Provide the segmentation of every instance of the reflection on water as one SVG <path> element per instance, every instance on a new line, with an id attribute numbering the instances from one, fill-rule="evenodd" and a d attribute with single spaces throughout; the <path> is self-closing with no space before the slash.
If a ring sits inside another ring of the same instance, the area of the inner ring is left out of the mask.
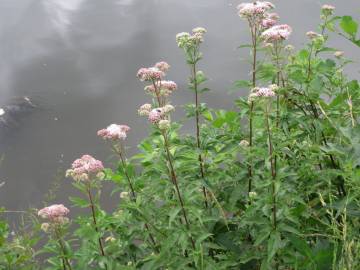
<path id="1" fill-rule="evenodd" d="M 59 31 L 64 38 L 66 38 L 66 33 L 68 29 L 71 25 L 72 19 L 71 17 L 77 14 L 74 14 L 81 6 L 86 0 L 43 0 L 42 2 L 54 27 Z"/>
<path id="2" fill-rule="evenodd" d="M 12 103 L 12 97 L 29 96 L 39 109 L 22 114 L 7 135 L 0 136 L 0 156 L 4 156 L 0 169 L 0 182 L 7 182 L 0 190 L 0 204 L 14 210 L 32 205 L 37 206 L 55 178 L 59 178 L 57 172 L 67 168 L 74 159 L 88 152 L 109 165 L 108 150 L 96 135 L 96 131 L 114 122 L 131 126 L 128 142 L 133 153 L 139 141 L 146 133 L 146 124 L 143 119 L 137 116 L 137 108 L 148 99 L 142 91 L 142 84 L 134 77 L 139 67 L 152 65 L 159 60 L 165 60 L 172 65 L 168 78 L 178 83 L 179 89 L 172 98 L 175 106 L 190 101 L 191 97 L 186 89 L 188 71 L 181 52 L 175 44 L 175 33 L 189 31 L 194 27 L 202 26 L 208 29 L 203 49 L 204 57 L 201 67 L 210 79 L 207 85 L 213 90 L 203 98 L 210 106 L 232 108 L 232 97 L 227 93 L 233 81 L 246 78 L 249 70 L 245 61 L 249 53 L 236 47 L 249 42 L 249 37 L 245 23 L 237 17 L 235 7 L 241 1 L 229 0 L 74 0 L 1 0 L 0 5 L 0 98 L 0 108 Z M 290 42 L 300 48 L 307 30 L 312 30 L 319 21 L 319 11 L 322 1 L 305 0 L 277 1 L 277 12 L 282 15 L 281 22 L 293 25 L 294 33 Z M 344 6 L 342 0 L 328 2 L 335 5 L 339 14 L 348 14 L 359 17 L 360 5 L 357 0 L 347 0 Z M 338 40 L 335 44 L 350 56 L 359 58 L 360 53 L 349 42 Z M 62 180 L 62 188 L 58 195 L 58 203 L 66 199 L 73 191 L 68 182 Z M 352 74 L 357 75 L 358 66 L 354 65 Z M 191 124 L 188 130 L 192 131 Z"/>

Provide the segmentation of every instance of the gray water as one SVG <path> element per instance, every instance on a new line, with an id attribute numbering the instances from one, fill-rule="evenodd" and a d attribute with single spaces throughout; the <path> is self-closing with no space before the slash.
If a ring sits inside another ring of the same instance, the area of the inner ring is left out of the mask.
<path id="1" fill-rule="evenodd" d="M 245 23 L 236 14 L 236 6 L 242 1 L 226 0 L 0 0 L 0 107 L 12 102 L 14 97 L 29 96 L 38 108 L 20 117 L 18 124 L 0 138 L 0 154 L 4 158 L 0 165 L 0 183 L 4 181 L 5 185 L 0 188 L 0 205 L 10 209 L 26 209 L 29 205 L 39 207 L 44 196 L 57 180 L 61 185 L 54 202 L 67 202 L 67 197 L 76 194 L 68 180 L 64 180 L 63 172 L 75 158 L 88 153 L 110 165 L 109 150 L 96 135 L 96 131 L 111 123 L 128 124 L 132 128 L 127 141 L 132 153 L 136 151 L 136 146 L 147 133 L 148 125 L 145 120 L 137 115 L 137 107 L 150 99 L 143 93 L 143 84 L 134 77 L 141 66 L 150 66 L 160 60 L 166 60 L 172 67 L 167 78 L 178 82 L 179 90 L 172 96 L 173 104 L 178 105 L 191 101 L 191 96 L 186 89 L 188 71 L 181 50 L 176 47 L 175 36 L 178 32 L 189 31 L 198 25 L 208 29 L 203 47 L 204 57 L 201 66 L 209 78 L 208 87 L 212 89 L 204 99 L 209 105 L 218 108 L 232 108 L 234 96 L 242 94 L 229 95 L 228 91 L 235 80 L 247 78 L 249 70 L 247 62 L 248 50 L 236 48 L 241 44 L 249 43 L 249 35 Z M 305 31 L 316 30 L 321 4 L 334 4 L 339 15 L 351 15 L 360 21 L 360 0 L 319 1 L 315 0 L 274 0 L 282 23 L 289 23 L 293 28 L 294 32 L 289 42 L 299 48 L 305 39 Z M 359 59 L 360 49 L 337 37 L 331 44 L 346 52 L 347 56 Z M 355 62 L 349 70 L 352 77 L 358 77 L 359 64 Z"/>

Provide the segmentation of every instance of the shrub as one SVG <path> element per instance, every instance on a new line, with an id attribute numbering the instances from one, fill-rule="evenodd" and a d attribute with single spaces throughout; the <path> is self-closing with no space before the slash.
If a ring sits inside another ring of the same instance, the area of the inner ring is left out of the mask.
<path id="1" fill-rule="evenodd" d="M 172 119 L 171 115 L 176 108 L 170 102 L 171 93 L 179 90 L 175 82 L 164 80 L 170 65 L 163 61 L 138 70 L 137 77 L 145 83 L 145 92 L 150 96 L 149 103 L 142 105 L 137 112 L 148 121 L 151 130 L 150 135 L 139 144 L 139 153 L 131 157 L 126 156 L 126 138 L 131 132 L 127 125 L 113 124 L 97 133 L 118 157 L 118 162 L 114 168 L 104 168 L 103 163 L 88 154 L 74 161 L 66 175 L 74 179 L 73 185 L 83 196 L 70 199 L 74 207 L 89 209 L 89 215 L 81 215 L 71 221 L 66 218 L 69 209 L 62 205 L 54 205 L 40 210 L 38 214 L 48 222 L 40 225 L 49 241 L 37 252 L 30 252 L 36 247 L 39 224 L 34 220 L 35 229 L 29 240 L 23 236 L 11 241 L 6 223 L 0 223 L 0 265 L 5 269 L 37 269 L 42 267 L 34 260 L 46 252 L 46 269 L 291 269 L 358 269 L 360 245 L 359 232 L 360 159 L 359 136 L 360 88 L 357 80 L 348 79 L 343 70 L 350 62 L 341 51 L 328 47 L 329 31 L 340 34 L 358 46 L 357 23 L 349 16 L 339 17 L 334 15 L 334 7 L 327 5 L 322 6 L 319 33 L 309 30 L 305 47 L 298 51 L 286 41 L 293 31 L 287 24 L 277 25 L 278 15 L 270 12 L 274 7 L 271 2 L 257 2 L 238 5 L 239 16 L 250 26 L 251 44 L 240 46 L 251 50 L 251 80 L 238 80 L 235 87 L 251 89 L 249 95 L 235 100 L 236 111 L 213 110 L 200 101 L 207 90 L 205 73 L 199 69 L 202 57 L 201 48 L 207 31 L 200 27 L 176 35 L 177 46 L 183 51 L 189 70 L 189 90 L 195 101 L 184 106 L 188 120 L 194 123 L 194 135 L 180 135 L 181 125 Z M 112 213 L 104 212 L 99 203 L 102 185 L 110 181 L 114 183 L 121 200 Z"/>

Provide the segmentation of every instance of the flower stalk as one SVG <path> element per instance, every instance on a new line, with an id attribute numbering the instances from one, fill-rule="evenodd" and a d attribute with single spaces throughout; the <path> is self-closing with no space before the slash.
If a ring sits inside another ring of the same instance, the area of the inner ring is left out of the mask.
<path id="1" fill-rule="evenodd" d="M 198 83 L 196 73 L 197 75 L 196 68 L 196 61 L 195 61 L 191 64 L 193 87 L 194 85 L 195 99 L 195 112 L 196 132 L 196 137 L 197 147 L 199 151 L 201 150 L 200 131 L 200 113 L 198 91 Z M 200 174 L 202 179 L 204 180 L 205 176 L 204 161 L 201 153 L 199 153 L 198 158 L 200 169 Z M 204 198 L 204 202 L 205 208 L 208 208 L 208 204 L 207 193 L 205 186 L 203 186 L 202 189 Z"/>
<path id="2" fill-rule="evenodd" d="M 269 115 L 270 113 L 270 104 L 266 104 L 265 113 L 265 120 L 266 128 L 268 136 L 268 151 L 270 162 L 272 181 L 272 205 L 273 203 L 272 209 L 273 229 L 276 230 L 277 228 L 277 210 L 276 189 L 276 179 L 277 173 L 276 164 L 274 156 L 273 148 L 272 135 L 271 131 Z"/>
<path id="3" fill-rule="evenodd" d="M 66 270 L 72 270 L 71 264 L 70 263 L 67 257 L 67 254 L 65 246 L 61 236 L 61 232 L 59 227 L 57 225 L 54 230 L 55 236 L 59 245 L 62 259 L 63 269 Z"/>
<path id="4" fill-rule="evenodd" d="M 92 217 L 94 228 L 97 234 L 98 232 L 99 234 L 99 229 L 97 223 L 95 206 L 92 195 L 91 190 L 90 183 L 89 183 L 86 188 L 87 193 L 89 201 L 89 206 L 91 210 Z M 98 239 L 98 243 L 101 255 L 105 257 L 105 253 L 101 237 L 99 235 Z"/>
<path id="5" fill-rule="evenodd" d="M 174 186 L 176 190 L 177 195 L 182 211 L 182 212 L 186 227 L 190 234 L 190 224 L 190 223 L 186 213 L 184 201 L 181 194 L 179 187 L 177 178 L 172 159 L 170 152 L 170 146 L 166 132 L 162 132 L 162 134 L 164 141 L 164 146 L 169 166 L 171 179 Z M 195 251 L 195 242 L 192 236 L 190 235 L 190 239 L 192 247 Z"/>
<path id="6" fill-rule="evenodd" d="M 130 188 L 131 193 L 131 197 L 134 203 L 135 201 L 136 203 L 136 195 L 135 190 L 133 186 L 131 178 L 127 171 L 127 163 L 126 159 L 124 155 L 124 151 L 123 149 L 119 149 L 114 145 L 112 145 L 114 152 L 118 154 L 120 158 L 121 164 L 122 164 L 124 173 Z M 154 237 L 150 230 L 149 224 L 145 222 L 144 226 L 149 233 L 150 240 L 156 252 L 160 252 L 158 248 Z"/>
<path id="7" fill-rule="evenodd" d="M 200 51 L 200 46 L 203 41 L 203 35 L 207 32 L 205 28 L 199 27 L 193 29 L 191 34 L 186 32 L 180 33 L 176 36 L 176 40 L 179 47 L 183 49 L 185 53 L 187 62 L 190 67 L 190 85 L 194 91 L 195 97 L 195 117 L 196 139 L 196 146 L 199 151 L 201 151 L 201 141 L 200 137 L 201 133 L 200 126 L 200 122 L 201 110 L 199 102 L 199 84 L 202 83 L 198 81 L 198 74 L 196 66 L 197 62 L 201 59 L 202 55 Z M 205 167 L 203 154 L 199 153 L 198 158 L 200 174 L 201 179 L 204 180 L 205 178 Z M 204 198 L 204 204 L 205 208 L 208 208 L 208 204 L 207 191 L 205 186 L 202 186 L 202 190 Z"/>

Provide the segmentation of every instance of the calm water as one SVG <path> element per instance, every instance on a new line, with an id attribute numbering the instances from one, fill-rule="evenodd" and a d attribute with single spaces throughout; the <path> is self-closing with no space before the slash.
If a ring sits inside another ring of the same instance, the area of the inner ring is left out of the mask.
<path id="1" fill-rule="evenodd" d="M 96 131 L 113 122 L 129 124 L 132 128 L 128 141 L 133 153 L 139 141 L 145 136 L 147 124 L 143 118 L 137 116 L 137 108 L 150 97 L 143 95 L 143 85 L 135 77 L 138 67 L 151 65 L 160 60 L 165 60 L 173 66 L 167 78 L 178 82 L 180 89 L 172 98 L 174 104 L 182 104 L 192 98 L 185 89 L 188 71 L 174 39 L 176 33 L 190 30 L 198 25 L 209 29 L 203 49 L 205 59 L 201 65 L 210 79 L 208 85 L 212 90 L 205 99 L 213 107 L 232 108 L 232 97 L 228 93 L 234 80 L 247 78 L 249 70 L 245 60 L 249 54 L 245 49 L 237 50 L 238 45 L 248 42 L 247 25 L 237 16 L 235 7 L 241 1 L 225 0 L 33 0 L 0 0 L 0 107 L 13 102 L 14 97 L 29 96 L 39 108 L 20 117 L 18 124 L 0 138 L 0 153 L 4 158 L 0 166 L 0 182 L 6 182 L 0 190 L 0 205 L 12 209 L 22 209 L 30 206 L 40 206 L 44 196 L 57 178 L 63 187 L 57 193 L 57 203 L 74 194 L 68 181 L 62 179 L 62 170 L 66 169 L 73 160 L 87 152 L 109 164 L 109 151 L 96 135 Z M 293 26 L 294 32 L 290 42 L 297 47 L 301 47 L 306 31 L 314 29 L 319 20 L 319 8 L 325 3 L 337 5 L 337 14 L 349 14 L 360 20 L 360 0 L 319 1 L 315 0 L 276 0 L 275 3 L 282 22 Z M 337 40 L 333 45 L 345 51 L 347 55 L 359 60 L 360 50 L 345 41 Z M 350 71 L 353 77 L 358 76 L 359 64 L 354 64 Z"/>

